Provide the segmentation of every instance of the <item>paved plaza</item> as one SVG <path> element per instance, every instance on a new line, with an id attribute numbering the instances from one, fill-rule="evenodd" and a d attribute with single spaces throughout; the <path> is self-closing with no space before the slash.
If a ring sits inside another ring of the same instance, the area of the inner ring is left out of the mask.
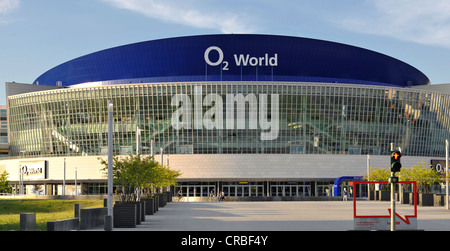
<path id="1" fill-rule="evenodd" d="M 276 202 L 170 202 L 153 215 L 147 215 L 146 220 L 135 228 L 117 228 L 114 230 L 125 231 L 346 231 L 354 229 L 353 216 L 353 201 L 293 201 L 289 202 L 279 201 Z M 443 231 L 450 230 L 450 212 L 444 207 L 418 207 L 418 230 L 433 231 Z M 357 214 L 374 214 L 381 215 L 386 214 L 391 202 L 369 201 L 357 201 Z M 413 211 L 413 206 L 397 204 L 398 212 L 407 214 Z"/>

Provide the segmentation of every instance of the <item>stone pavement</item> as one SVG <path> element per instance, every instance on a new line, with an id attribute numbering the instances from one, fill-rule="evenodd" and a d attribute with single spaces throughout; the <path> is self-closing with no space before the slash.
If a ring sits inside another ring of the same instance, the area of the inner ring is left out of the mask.
<path id="1" fill-rule="evenodd" d="M 353 230 L 353 201 L 303 201 L 253 202 L 177 202 L 173 201 L 161 208 L 153 215 L 147 215 L 146 220 L 135 228 L 115 228 L 116 231 L 344 231 Z M 450 231 L 450 212 L 443 207 L 418 207 L 418 229 L 428 231 Z M 390 202 L 370 201 L 357 201 L 358 214 L 375 214 L 382 215 L 387 213 L 387 208 L 390 208 Z M 397 204 L 398 210 L 413 211 L 413 206 Z"/>

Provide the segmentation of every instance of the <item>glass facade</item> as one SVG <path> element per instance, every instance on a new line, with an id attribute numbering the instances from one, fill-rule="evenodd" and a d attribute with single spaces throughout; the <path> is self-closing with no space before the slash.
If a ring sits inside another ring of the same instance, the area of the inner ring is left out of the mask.
<path id="1" fill-rule="evenodd" d="M 201 82 L 197 83 L 160 83 L 117 85 L 77 88 L 69 88 L 23 94 L 8 97 L 10 113 L 10 156 L 78 156 L 107 154 L 107 102 L 112 99 L 114 106 L 114 154 L 122 154 L 135 150 L 138 144 L 142 154 L 160 153 L 160 147 L 167 154 L 330 154 L 385 155 L 389 154 L 391 142 L 400 147 L 405 155 L 422 156 L 444 156 L 445 139 L 450 137 L 450 97 L 446 94 L 409 88 L 397 88 L 348 84 L 265 82 Z"/>
<path id="2" fill-rule="evenodd" d="M 7 113 L 6 106 L 4 109 L 0 107 L 0 144 L 7 144 L 8 142 L 8 138 L 7 121 Z"/>

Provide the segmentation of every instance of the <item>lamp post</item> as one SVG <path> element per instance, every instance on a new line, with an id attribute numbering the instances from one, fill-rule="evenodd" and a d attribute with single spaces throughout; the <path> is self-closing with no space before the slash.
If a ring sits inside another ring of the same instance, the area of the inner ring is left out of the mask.
<path id="1" fill-rule="evenodd" d="M 449 142 L 448 144 L 448 139 L 446 139 L 446 171 L 446 206 L 447 210 L 450 210 L 449 203 L 449 187 L 448 170 L 448 163 L 449 159 L 448 152 Z"/>
<path id="2" fill-rule="evenodd" d="M 77 186 L 77 167 L 75 167 L 75 195 L 78 195 Z"/>
<path id="3" fill-rule="evenodd" d="M 367 176 L 367 180 L 369 181 L 370 175 L 370 156 L 371 155 L 367 154 L 366 163 Z M 370 186 L 371 185 L 367 184 L 367 196 L 369 199 L 370 190 Z"/>
<path id="4" fill-rule="evenodd" d="M 113 137 L 112 138 L 113 128 L 113 105 L 112 100 L 108 100 L 108 193 L 107 205 L 108 209 L 107 212 L 109 213 L 105 216 L 105 220 L 104 229 L 107 231 L 111 231 L 113 227 L 113 207 L 112 209 L 113 203 L 113 180 L 112 176 L 113 168 L 112 169 L 113 164 L 113 160 L 112 156 L 113 150 L 113 141 L 112 143 Z"/>
<path id="5" fill-rule="evenodd" d="M 139 155 L 140 153 L 141 136 L 141 128 L 140 130 L 139 126 L 137 126 L 136 131 L 136 155 Z"/>

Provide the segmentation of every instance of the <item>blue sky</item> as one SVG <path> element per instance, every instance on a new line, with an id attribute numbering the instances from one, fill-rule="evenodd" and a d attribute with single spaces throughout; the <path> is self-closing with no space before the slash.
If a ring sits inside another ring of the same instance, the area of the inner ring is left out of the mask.
<path id="1" fill-rule="evenodd" d="M 143 41 L 177 36 L 228 33 L 247 33 L 298 36 L 339 42 L 373 50 L 399 59 L 416 67 L 428 76 L 433 84 L 450 83 L 450 1 L 446 0 L 273 0 L 229 0 L 225 1 L 211 0 L 78 0 L 74 1 L 60 0 L 0 0 L 0 105 L 5 103 L 4 83 L 12 81 L 23 83 L 31 83 L 41 74 L 59 64 L 83 55 L 111 47 Z"/>

